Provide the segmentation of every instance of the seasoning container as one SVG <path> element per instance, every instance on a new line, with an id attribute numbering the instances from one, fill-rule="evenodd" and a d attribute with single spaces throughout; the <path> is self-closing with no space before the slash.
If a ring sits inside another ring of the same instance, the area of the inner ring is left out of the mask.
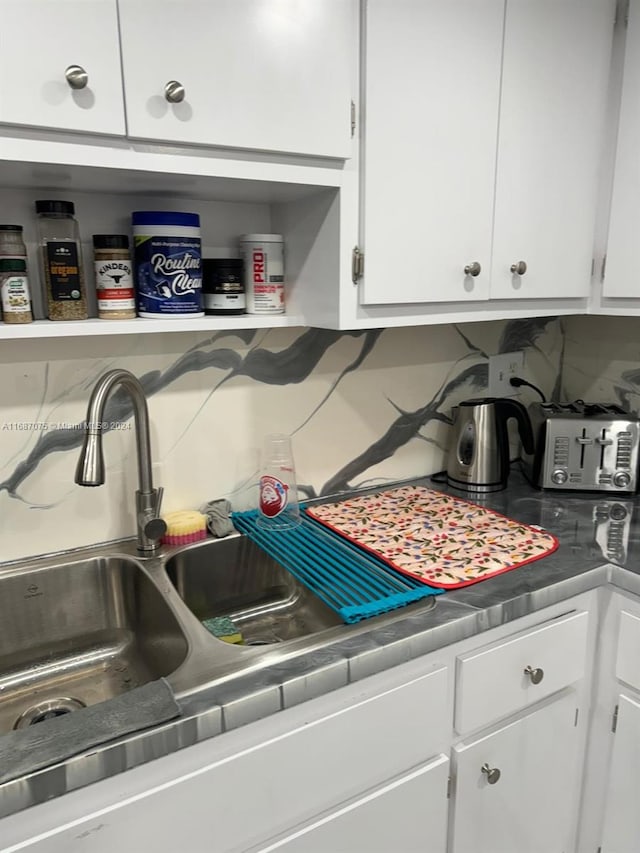
<path id="1" fill-rule="evenodd" d="M 250 314 L 268 314 L 283 313 L 285 309 L 284 288 L 283 236 L 279 234 L 247 234 L 241 237 L 241 251 L 244 262 L 246 293 L 246 311 Z"/>
<path id="2" fill-rule="evenodd" d="M 0 255 L 0 299 L 2 306 L 2 312 L 5 323 L 14 324 L 31 323 L 33 319 L 31 304 L 31 297 L 28 283 L 26 263 L 24 259 L 4 257 Z"/>
<path id="3" fill-rule="evenodd" d="M 204 317 L 202 306 L 202 277 L 200 223 L 199 215 L 190 213 L 154 211 L 140 211 L 132 213 L 134 251 L 135 284 L 139 317 L 147 318 L 167 318 Z"/>
<path id="4" fill-rule="evenodd" d="M 19 225 L 0 225 L 0 303 L 2 307 L 3 318 L 6 323 L 17 324 L 32 322 L 33 318 L 31 302 L 31 296 L 28 282 L 26 248 L 23 239 L 23 227 Z"/>
<path id="5" fill-rule="evenodd" d="M 244 314 L 246 305 L 245 292 L 243 281 L 243 261 L 239 259 L 203 259 L 203 278 L 202 283 L 205 314 L 210 315 L 237 315 Z"/>
<path id="6" fill-rule="evenodd" d="M 103 319 L 131 319 L 136 317 L 135 295 L 128 235 L 93 235 L 95 279 L 98 311 L 98 318 Z"/>
<path id="7" fill-rule="evenodd" d="M 37 214 L 42 276 L 47 306 L 47 315 L 50 320 L 78 320 L 87 318 L 87 310 L 81 248 L 78 224 L 74 217 L 75 209 L 73 202 L 53 200 L 39 200 L 35 202 Z"/>

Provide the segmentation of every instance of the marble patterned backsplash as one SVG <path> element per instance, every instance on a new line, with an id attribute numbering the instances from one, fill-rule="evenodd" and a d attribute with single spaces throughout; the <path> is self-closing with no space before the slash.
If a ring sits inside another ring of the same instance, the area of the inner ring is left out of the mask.
<path id="1" fill-rule="evenodd" d="M 281 432 L 291 435 L 301 496 L 316 496 L 433 473 L 444 468 L 452 407 L 461 400 L 486 394 L 489 354 L 524 349 L 524 375 L 550 395 L 559 395 L 565 349 L 564 320 L 544 319 L 347 332 L 307 329 L 231 331 L 197 335 L 185 333 L 82 339 L 0 341 L 0 561 L 134 535 L 133 499 L 137 478 L 132 412 L 128 399 L 119 392 L 111 398 L 106 417 L 109 428 L 104 440 L 106 484 L 98 488 L 82 488 L 73 484 L 89 394 L 97 378 L 112 367 L 129 368 L 141 381 L 148 396 L 155 484 L 165 486 L 164 511 L 196 507 L 213 498 L 226 497 L 240 510 L 256 504 L 260 446 L 266 433 Z M 521 400 L 533 393 L 523 388 Z"/>
<path id="2" fill-rule="evenodd" d="M 566 339 L 566 359 L 563 374 L 563 384 L 567 400 L 583 399 L 587 402 L 618 403 L 633 413 L 640 414 L 640 317 L 612 317 L 585 316 L 571 318 L 567 324 Z"/>

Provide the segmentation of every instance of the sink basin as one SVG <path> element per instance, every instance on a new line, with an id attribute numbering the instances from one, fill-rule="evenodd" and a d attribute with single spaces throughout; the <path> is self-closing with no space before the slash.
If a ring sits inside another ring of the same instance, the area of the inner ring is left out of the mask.
<path id="1" fill-rule="evenodd" d="M 306 636 L 343 624 L 339 616 L 252 541 L 239 534 L 220 540 L 206 540 L 177 553 L 168 559 L 165 568 L 174 587 L 191 612 L 201 621 L 217 616 L 229 616 L 242 633 L 245 645 L 268 645 Z"/>
<path id="2" fill-rule="evenodd" d="M 22 568 L 0 574 L 0 734 L 102 701 L 173 672 L 187 656 L 188 643 L 172 610 L 154 584 L 136 561 L 124 556 L 109 556 L 66 562 L 55 562 L 29 570 Z"/>

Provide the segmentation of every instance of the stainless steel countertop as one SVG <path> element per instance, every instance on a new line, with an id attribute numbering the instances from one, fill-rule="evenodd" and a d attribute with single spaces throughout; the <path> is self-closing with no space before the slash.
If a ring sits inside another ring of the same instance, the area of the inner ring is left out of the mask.
<path id="1" fill-rule="evenodd" d="M 202 689 L 177 694 L 184 715 L 175 721 L 113 741 L 63 763 L 0 786 L 0 817 L 107 777 L 295 705 L 384 670 L 608 583 L 640 596 L 640 498 L 536 491 L 528 485 L 517 470 L 512 472 L 507 490 L 478 498 L 453 491 L 426 478 L 414 482 L 461 496 L 525 523 L 539 525 L 557 536 L 561 545 L 553 554 L 533 563 L 438 597 L 434 608 L 430 599 L 353 626 L 337 640 L 324 640 L 321 633 L 314 647 L 282 656 L 265 654 L 238 676 L 228 675 Z"/>

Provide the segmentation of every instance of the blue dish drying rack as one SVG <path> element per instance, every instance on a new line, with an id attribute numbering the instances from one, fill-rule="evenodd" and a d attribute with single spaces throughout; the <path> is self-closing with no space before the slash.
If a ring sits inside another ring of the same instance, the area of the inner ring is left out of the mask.
<path id="1" fill-rule="evenodd" d="M 444 592 L 397 572 L 380 559 L 323 526 L 303 513 L 300 525 L 287 530 L 268 531 L 257 524 L 258 510 L 232 513 L 235 528 L 249 537 L 339 615 L 345 623 L 350 624 Z"/>

